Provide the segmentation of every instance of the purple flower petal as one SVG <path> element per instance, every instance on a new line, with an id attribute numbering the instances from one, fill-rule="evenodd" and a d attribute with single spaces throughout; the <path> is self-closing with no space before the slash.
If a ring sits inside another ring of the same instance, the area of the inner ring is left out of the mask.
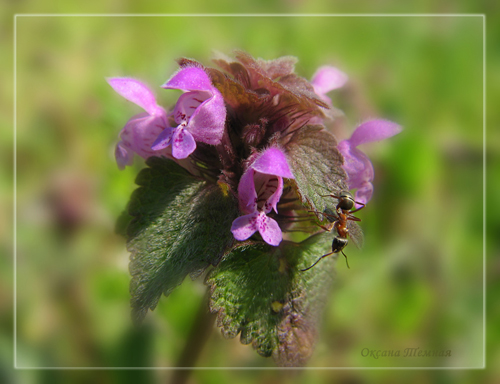
<path id="1" fill-rule="evenodd" d="M 371 120 L 360 125 L 353 133 L 350 139 L 341 141 L 336 148 L 340 151 L 344 158 L 343 168 L 347 174 L 347 182 L 350 189 L 357 189 L 355 197 L 356 201 L 365 204 L 370 200 L 373 192 L 373 186 L 371 182 L 374 177 L 374 172 L 372 163 L 366 155 L 356 147 L 361 144 L 377 141 L 390 137 L 400 132 L 402 129 L 399 125 L 385 120 Z"/>
<path id="2" fill-rule="evenodd" d="M 274 208 L 277 213 L 277 204 L 281 196 L 283 188 L 283 177 L 294 178 L 289 167 L 284 153 L 278 148 L 271 147 L 260 154 L 257 158 L 250 166 L 241 178 L 238 187 L 238 192 L 241 211 L 247 213 L 253 212 L 255 209 L 264 210 L 267 214 Z"/>
<path id="3" fill-rule="evenodd" d="M 397 124 L 389 121 L 383 120 L 370 120 L 359 125 L 353 133 L 348 141 L 352 144 L 350 145 L 355 147 L 362 144 L 371 142 L 378 141 L 391 137 L 401 132 L 402 128 Z"/>
<path id="4" fill-rule="evenodd" d="M 283 190 L 283 177 L 292 178 L 294 177 L 290 170 L 284 153 L 278 148 L 272 147 L 259 154 L 243 175 L 240 180 L 238 187 L 238 194 L 240 209 L 245 215 L 238 218 L 233 222 L 232 232 L 237 240 L 248 239 L 257 229 L 264 240 L 271 245 L 276 246 L 282 241 L 282 232 L 277 222 L 266 215 L 273 209 L 277 212 L 277 204 L 281 197 Z"/>
<path id="5" fill-rule="evenodd" d="M 265 213 L 269 213 L 273 208 L 277 213 L 277 204 L 282 194 L 283 188 L 283 178 L 279 176 L 264 174 L 259 172 L 255 172 L 254 178 L 255 188 L 257 192 L 257 208 L 264 211 Z"/>
<path id="6" fill-rule="evenodd" d="M 238 193 L 240 209 L 243 213 L 251 213 L 257 210 L 257 195 L 255 187 L 254 177 L 255 171 L 250 167 L 243 175 L 240 180 L 238 187 Z"/>
<path id="7" fill-rule="evenodd" d="M 169 80 L 162 87 L 172 89 L 180 89 L 187 92 L 180 97 L 176 105 L 174 112 L 174 117 L 177 124 L 185 124 L 187 129 L 193 136 L 196 141 L 203 142 L 212 145 L 216 145 L 220 143 L 223 135 L 226 117 L 226 110 L 224 100 L 217 88 L 213 86 L 209 77 L 203 69 L 198 67 L 185 67 L 180 70 Z"/>
<path id="8" fill-rule="evenodd" d="M 154 143 L 159 135 L 163 133 L 167 126 L 166 122 L 167 118 L 165 110 L 161 107 L 157 105 L 154 95 L 148 87 L 141 82 L 134 79 L 126 78 L 108 78 L 107 81 L 112 86 L 115 91 L 128 100 L 133 102 L 143 108 L 147 112 L 136 115 L 130 119 L 120 133 L 121 140 L 118 144 L 115 151 L 115 155 L 119 169 L 123 169 L 127 165 L 131 165 L 134 153 L 146 159 L 152 156 L 162 156 L 171 157 L 171 151 L 160 147 L 158 151 L 151 149 L 152 144 Z"/>
<path id="9" fill-rule="evenodd" d="M 174 135 L 175 129 L 176 128 L 170 127 L 166 127 L 157 137 L 151 146 L 151 149 L 155 150 L 155 151 L 163 149 L 167 147 L 171 144 L 173 135 Z"/>
<path id="10" fill-rule="evenodd" d="M 364 182 L 357 190 L 355 194 L 355 201 L 360 203 L 362 203 L 360 204 L 355 204 L 356 208 L 358 208 L 362 206 L 362 205 L 361 204 L 366 204 L 371 198 L 373 193 L 373 187 L 372 183 L 368 182 Z"/>
<path id="11" fill-rule="evenodd" d="M 282 240 L 282 232 L 277 222 L 273 219 L 267 217 L 265 213 L 261 211 L 259 212 L 255 212 L 247 215 L 241 216 L 234 220 L 232 224 L 231 230 L 236 240 L 241 241 L 247 240 L 250 237 L 258 230 L 265 242 L 274 246 L 278 246 Z"/>
<path id="12" fill-rule="evenodd" d="M 157 105 L 155 97 L 151 90 L 143 83 L 134 79 L 128 78 L 108 78 L 107 81 L 112 86 L 115 91 L 128 100 L 138 105 L 151 115 L 161 115 L 165 114 L 164 109 Z"/>
<path id="13" fill-rule="evenodd" d="M 217 90 L 214 89 L 210 91 L 198 91 L 188 92 L 184 94 L 179 98 L 174 111 L 174 115 L 177 125 L 187 121 L 187 128 L 196 140 L 209 144 L 215 145 L 219 143 L 223 135 L 226 116 L 226 111 L 223 98 Z"/>
<path id="14" fill-rule="evenodd" d="M 282 240 L 282 234 L 281 229 L 278 224 L 275 220 L 266 216 L 264 212 L 260 212 L 257 221 L 258 230 L 262 237 L 265 242 L 273 246 L 278 246 Z"/>
<path id="15" fill-rule="evenodd" d="M 115 153 L 120 168 L 125 164 L 130 166 L 133 152 L 146 159 L 152 156 L 164 156 L 171 157 L 170 152 L 166 150 L 155 151 L 150 148 L 156 139 L 166 128 L 165 122 L 163 116 L 152 116 L 146 113 L 141 113 L 131 118 L 127 123 L 120 133 L 121 140 L 119 144 L 120 148 Z M 127 151 L 129 157 L 125 157 L 123 150 Z"/>
<path id="16" fill-rule="evenodd" d="M 348 78 L 346 74 L 334 67 L 328 66 L 324 66 L 319 68 L 313 76 L 311 82 L 314 88 L 315 93 L 321 97 L 325 95 L 332 90 L 342 87 L 347 82 Z"/>
<path id="17" fill-rule="evenodd" d="M 123 143 L 123 142 L 120 141 L 116 146 L 115 151 L 115 155 L 116 161 L 120 170 L 124 169 L 126 165 L 132 165 L 133 161 L 133 152 L 125 147 Z"/>
<path id="18" fill-rule="evenodd" d="M 241 241 L 247 240 L 250 237 L 257 231 L 257 226 L 256 224 L 259 213 L 256 211 L 252 213 L 239 217 L 234 220 L 232 224 L 231 231 L 236 240 Z"/>
<path id="19" fill-rule="evenodd" d="M 359 188 L 364 182 L 373 180 L 374 172 L 372 164 L 368 157 L 363 152 L 356 148 L 349 145 L 348 141 L 340 142 L 337 148 L 342 154 L 344 158 L 343 168 L 346 172 L 348 177 L 347 182 L 349 186 L 349 189 Z"/>
<path id="20" fill-rule="evenodd" d="M 172 154 L 174 158 L 179 159 L 183 159 L 188 157 L 196 148 L 196 143 L 193 137 L 189 131 L 181 127 L 175 129 L 172 140 Z"/>
<path id="21" fill-rule="evenodd" d="M 274 147 L 270 147 L 263 152 L 255 161 L 251 166 L 255 170 L 259 172 L 293 179 L 294 177 L 288 165 L 285 154 L 279 149 Z"/>
<path id="22" fill-rule="evenodd" d="M 202 91 L 211 89 L 213 86 L 209 77 L 203 69 L 198 67 L 184 67 L 175 73 L 162 87 L 168 89 L 178 89 L 186 91 L 193 91 L 200 90 Z"/>
<path id="23" fill-rule="evenodd" d="M 188 121 L 204 101 L 211 98 L 212 94 L 207 91 L 196 91 L 192 92 L 187 92 L 181 95 L 178 100 L 175 107 L 174 112 L 174 117 L 177 124 L 180 124 Z"/>
<path id="24" fill-rule="evenodd" d="M 208 144 L 215 145 L 220 144 L 224 131 L 226 116 L 226 110 L 224 100 L 222 96 L 218 90 L 214 88 L 212 91 L 212 97 L 203 102 L 190 119 L 187 127 L 197 141 L 200 141 Z"/>

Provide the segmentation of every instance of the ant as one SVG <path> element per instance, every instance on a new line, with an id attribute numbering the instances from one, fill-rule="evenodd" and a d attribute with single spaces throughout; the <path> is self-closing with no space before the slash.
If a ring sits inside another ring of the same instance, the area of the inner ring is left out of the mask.
<path id="1" fill-rule="evenodd" d="M 333 194 L 327 195 L 322 195 L 322 197 L 331 197 L 337 199 L 338 201 L 336 208 L 336 214 L 333 213 L 331 209 L 327 208 L 322 214 L 326 216 L 328 221 L 333 222 L 333 226 L 329 228 L 321 225 L 320 227 L 330 232 L 333 227 L 337 232 L 337 236 L 335 236 L 332 242 L 332 252 L 326 254 L 322 256 L 312 265 L 305 269 L 301 270 L 303 272 L 312 268 L 322 259 L 335 253 L 341 252 L 344 256 L 346 260 L 347 267 L 350 268 L 348 262 L 347 257 L 343 251 L 343 249 L 348 245 L 348 236 L 349 232 L 347 227 L 347 223 L 349 220 L 354 221 L 362 221 L 351 214 L 364 208 L 365 204 L 355 201 L 353 195 L 347 191 L 341 191 L 338 196 Z M 355 206 L 355 203 L 362 206 L 352 211 Z M 319 211 L 310 211 L 316 213 Z"/>

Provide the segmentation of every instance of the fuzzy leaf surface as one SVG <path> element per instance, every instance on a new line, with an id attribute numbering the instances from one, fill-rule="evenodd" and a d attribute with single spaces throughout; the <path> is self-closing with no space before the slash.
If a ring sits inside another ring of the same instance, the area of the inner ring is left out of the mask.
<path id="1" fill-rule="evenodd" d="M 348 187 L 345 181 L 347 176 L 342 167 L 344 160 L 342 155 L 337 149 L 337 142 L 334 136 L 319 125 L 308 125 L 285 138 L 282 144 L 287 150 L 287 157 L 291 170 L 295 177 L 294 181 L 296 190 L 303 204 L 307 207 L 318 212 L 316 215 L 319 220 L 325 222 L 325 218 L 321 213 L 327 208 L 335 208 L 337 200 L 327 195 L 333 194 L 337 195 L 342 191 L 349 191 Z M 347 221 L 351 240 L 357 247 L 361 247 L 363 243 L 363 234 L 358 224 L 353 221 Z"/>
<path id="2" fill-rule="evenodd" d="M 210 307 L 211 311 L 218 314 L 218 325 L 225 337 L 232 338 L 240 334 L 240 339 L 243 344 L 252 344 L 259 354 L 266 357 L 272 356 L 280 366 L 302 366 L 311 355 L 318 330 L 319 319 L 333 278 L 336 255 L 322 261 L 322 265 L 305 272 L 299 271 L 310 265 L 329 249 L 331 239 L 325 234 L 317 234 L 300 243 L 283 241 L 278 248 L 262 244 L 244 245 L 227 254 L 217 267 L 211 271 L 206 281 L 211 290 Z"/>
<path id="3" fill-rule="evenodd" d="M 210 264 L 216 265 L 229 245 L 233 243 L 233 237 L 229 227 L 238 213 L 237 204 L 231 195 L 224 192 L 218 185 L 197 179 L 173 161 L 162 158 L 150 158 L 147 162 L 148 168 L 142 169 L 135 182 L 140 186 L 132 195 L 129 205 L 129 213 L 133 218 L 127 229 L 128 241 L 128 249 L 131 253 L 129 268 L 132 278 L 130 286 L 132 314 L 136 321 L 141 321 L 149 309 L 154 310 L 162 293 L 168 295 L 188 274 L 195 278 Z"/>
<path id="4" fill-rule="evenodd" d="M 284 145 L 291 170 L 295 177 L 296 188 L 302 203 L 308 207 L 323 212 L 326 207 L 331 207 L 337 201 L 329 197 L 322 197 L 322 195 L 335 194 L 348 188 L 345 182 L 346 174 L 342 167 L 343 157 L 337 149 L 337 142 L 334 136 L 319 125 L 309 125 L 284 138 L 288 141 Z"/>

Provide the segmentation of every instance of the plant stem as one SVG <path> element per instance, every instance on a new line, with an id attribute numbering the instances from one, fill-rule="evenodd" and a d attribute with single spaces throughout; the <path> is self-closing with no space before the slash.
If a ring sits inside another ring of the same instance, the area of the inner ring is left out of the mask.
<path id="1" fill-rule="evenodd" d="M 216 316 L 209 312 L 208 306 L 209 294 L 208 290 L 201 301 L 196 318 L 186 342 L 185 347 L 178 360 L 176 365 L 177 369 L 173 371 L 173 375 L 171 376 L 170 383 L 175 384 L 185 384 L 187 381 L 192 370 L 195 365 L 198 358 L 212 331 Z"/>

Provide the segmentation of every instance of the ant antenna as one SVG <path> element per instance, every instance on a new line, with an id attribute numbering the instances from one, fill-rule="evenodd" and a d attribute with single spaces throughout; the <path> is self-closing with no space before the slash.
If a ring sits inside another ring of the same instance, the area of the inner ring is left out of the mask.
<path id="1" fill-rule="evenodd" d="M 322 256 L 313 264 L 307 268 L 301 270 L 301 272 L 304 272 L 312 268 L 317 264 L 319 263 L 319 261 L 326 257 L 338 252 L 331 252 Z M 349 266 L 347 257 L 343 251 L 341 249 L 341 253 L 344 255 L 346 262 L 347 267 L 350 269 L 350 266 Z"/>
<path id="2" fill-rule="evenodd" d="M 342 249 L 341 252 L 345 258 L 347 267 L 348 267 L 349 270 L 350 268 L 350 266 L 349 266 L 347 257 L 343 251 Z"/>
<path id="3" fill-rule="evenodd" d="M 307 268 L 306 269 L 302 269 L 301 272 L 304 272 L 314 267 L 319 261 L 328 256 L 329 256 L 335 252 L 331 252 L 322 256 L 313 264 Z"/>

